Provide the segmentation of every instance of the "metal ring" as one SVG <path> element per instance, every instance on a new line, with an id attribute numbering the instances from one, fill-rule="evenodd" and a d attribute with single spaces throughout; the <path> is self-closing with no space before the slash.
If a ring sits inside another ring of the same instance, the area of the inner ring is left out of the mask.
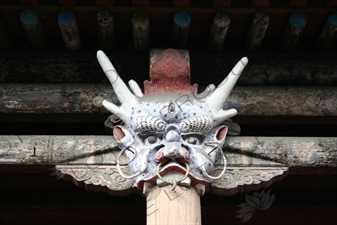
<path id="1" fill-rule="evenodd" d="M 166 183 L 170 183 L 172 186 L 172 190 L 174 190 L 177 184 L 178 184 L 182 181 L 188 177 L 190 171 L 190 167 L 189 167 L 188 163 L 185 162 L 186 170 L 186 172 L 183 178 L 178 181 L 173 181 L 169 182 L 162 177 L 159 172 L 160 168 L 163 163 L 159 163 L 157 167 L 156 173 L 158 178 L 164 182 Z"/>
<path id="2" fill-rule="evenodd" d="M 200 168 L 204 175 L 211 179 L 215 180 L 216 179 L 220 179 L 218 178 L 222 177 L 226 170 L 227 166 L 227 161 L 225 156 L 222 150 L 220 150 L 220 149 L 217 145 L 216 149 L 217 147 L 220 151 L 221 156 L 222 155 L 224 162 L 224 166 L 222 172 L 216 177 L 210 175 L 206 172 L 207 171 L 202 168 L 204 167 L 200 167 Z"/>
<path id="3" fill-rule="evenodd" d="M 128 147 L 123 148 L 119 153 L 117 157 L 116 163 L 117 165 L 117 169 L 120 175 L 125 178 L 127 179 L 131 179 L 141 174 L 144 171 L 140 171 L 135 174 L 128 176 L 123 173 L 120 167 L 120 165 L 126 165 L 133 161 L 134 160 L 136 156 L 136 152 L 130 149 L 130 146 L 126 146 Z M 126 150 L 127 150 L 131 151 L 134 155 L 134 157 L 128 162 L 124 164 L 121 164 L 119 161 L 119 160 L 121 156 Z"/>
<path id="4" fill-rule="evenodd" d="M 128 147 L 123 148 L 119 153 L 117 157 L 116 163 L 120 165 L 127 165 L 135 159 L 136 155 L 137 155 L 135 151 L 130 148 L 130 146 L 126 146 Z M 125 163 L 120 163 L 119 160 L 122 155 L 127 150 L 128 150 L 134 154 L 134 156 L 129 162 Z"/>

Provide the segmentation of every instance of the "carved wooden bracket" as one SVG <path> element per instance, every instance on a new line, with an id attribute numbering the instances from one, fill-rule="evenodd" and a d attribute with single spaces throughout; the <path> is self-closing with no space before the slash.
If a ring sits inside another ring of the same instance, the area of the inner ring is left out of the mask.
<path id="1" fill-rule="evenodd" d="M 56 167 L 57 174 L 60 178 L 74 182 L 79 187 L 84 187 L 87 191 L 106 192 L 115 196 L 123 196 L 136 191 L 133 184 L 133 180 L 123 178 L 118 172 L 116 166 L 96 166 L 58 165 Z M 287 175 L 288 167 L 228 167 L 226 173 L 221 178 L 214 181 L 211 185 L 211 189 L 210 191 L 218 195 L 223 195 L 227 196 L 234 195 L 238 193 L 247 192 L 270 186 L 273 182 L 282 180 Z M 129 173 L 129 169 L 125 166 L 122 171 L 127 174 Z M 218 174 L 216 170 L 214 174 Z M 219 169 L 220 174 L 221 169 Z"/>

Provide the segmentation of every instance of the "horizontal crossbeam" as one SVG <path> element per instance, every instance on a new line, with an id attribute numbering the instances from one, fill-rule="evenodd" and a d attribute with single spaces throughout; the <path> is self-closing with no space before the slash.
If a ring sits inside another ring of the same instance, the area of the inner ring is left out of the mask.
<path id="1" fill-rule="evenodd" d="M 116 157 L 119 151 L 114 140 L 111 136 L 0 136 L 0 164 L 31 165 L 40 165 L 44 164 L 59 165 L 84 165 L 90 168 L 101 166 L 112 166 L 116 165 Z M 337 167 L 337 138 L 296 137 L 227 137 L 226 143 L 223 149 L 230 167 L 296 167 L 300 166 L 305 167 Z"/>

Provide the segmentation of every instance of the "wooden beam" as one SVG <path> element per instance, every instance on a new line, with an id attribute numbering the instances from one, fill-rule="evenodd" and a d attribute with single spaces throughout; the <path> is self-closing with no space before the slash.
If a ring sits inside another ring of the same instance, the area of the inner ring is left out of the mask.
<path id="1" fill-rule="evenodd" d="M 115 34 L 114 19 L 112 13 L 109 11 L 103 10 L 105 11 L 99 11 L 96 18 L 97 22 L 97 33 L 98 41 L 102 50 L 106 51 L 110 51 L 115 50 L 116 44 L 115 38 Z"/>
<path id="2" fill-rule="evenodd" d="M 117 99 L 110 85 L 78 84 L 37 84 L 33 85 L 29 84 L 8 84 L 6 85 L 0 85 L 0 91 L 2 98 L 0 105 L 0 113 L 24 113 L 43 114 L 60 113 L 64 114 L 73 113 L 109 113 L 103 108 L 97 107 L 92 103 L 98 95 L 118 105 Z M 333 87 L 327 87 L 323 88 L 315 87 L 310 88 L 306 87 L 235 87 L 224 106 L 226 108 L 236 108 L 238 111 L 238 115 L 249 116 L 337 116 L 337 89 Z"/>
<path id="3" fill-rule="evenodd" d="M 135 12 L 132 16 L 131 20 L 132 22 L 132 34 L 134 47 L 136 51 L 147 51 L 150 47 L 151 42 L 150 27 L 150 19 L 147 13 L 143 12 Z"/>
<path id="4" fill-rule="evenodd" d="M 87 53 L 83 52 L 79 53 L 74 52 L 70 54 L 55 52 L 52 55 L 44 52 L 33 53 L 21 52 L 8 52 L 2 51 L 0 57 L 0 83 L 109 83 L 101 69 L 97 61 L 95 52 Z M 309 53 L 273 54 L 253 53 L 246 54 L 249 59 L 249 63 L 243 72 L 237 84 L 237 85 L 264 86 L 333 86 L 337 85 L 337 81 L 336 76 L 337 66 L 336 62 L 337 58 L 335 52 L 315 53 Z M 192 83 L 197 83 L 202 86 L 212 83 L 216 85 L 220 83 L 239 59 L 244 55 L 241 53 L 196 53 L 190 52 L 191 68 L 191 75 Z M 108 55 L 122 79 L 127 82 L 128 80 L 133 79 L 140 83 L 148 78 L 149 70 L 149 57 L 148 53 L 114 53 Z"/>
<path id="5" fill-rule="evenodd" d="M 297 43 L 297 42 L 301 35 L 302 31 L 303 30 L 305 26 L 307 21 L 307 17 L 304 13 L 300 12 L 296 12 L 292 13 L 284 30 L 278 42 L 278 48 L 283 51 L 289 51 L 293 50 Z"/>
<path id="6" fill-rule="evenodd" d="M 62 10 L 58 15 L 58 22 L 63 40 L 67 49 L 74 51 L 78 51 L 82 48 L 82 44 L 80 36 L 80 33 L 77 24 L 75 16 L 72 11 L 66 10 Z"/>
<path id="7" fill-rule="evenodd" d="M 316 41 L 315 46 L 317 49 L 321 49 L 325 50 L 328 49 L 336 42 L 337 38 L 337 11 L 330 13 Z"/>
<path id="8" fill-rule="evenodd" d="M 182 48 L 186 47 L 189 34 L 189 30 L 191 21 L 191 17 L 189 13 L 186 11 L 178 11 L 174 16 L 173 20 L 172 35 L 171 43 L 171 47 L 178 48 Z"/>
<path id="9" fill-rule="evenodd" d="M 229 15 L 223 12 L 218 12 L 213 18 L 209 36 L 208 41 L 207 47 L 209 51 L 221 51 L 224 45 L 226 37 L 230 24 L 230 19 Z"/>
<path id="10" fill-rule="evenodd" d="M 265 34 L 269 25 L 269 17 L 266 13 L 262 12 L 257 12 L 254 16 L 253 20 L 248 33 L 246 40 L 246 47 L 248 51 L 255 51 L 259 49 L 262 44 Z"/>
<path id="11" fill-rule="evenodd" d="M 49 42 L 42 24 L 40 20 L 39 16 L 36 11 L 31 9 L 28 9 L 21 12 L 20 17 L 21 22 L 24 28 L 32 46 L 38 49 L 47 49 L 49 46 Z"/>
<path id="12" fill-rule="evenodd" d="M 81 165 L 89 168 L 93 168 L 101 166 L 115 166 L 116 157 L 119 151 L 117 145 L 112 136 L 32 136 L 5 136 L 0 136 L 0 164 L 31 165 L 39 165 L 43 164 L 56 165 Z M 228 137 L 223 149 L 226 155 L 228 166 L 233 168 L 250 166 L 253 167 L 296 167 L 300 166 L 305 167 L 337 167 L 337 157 L 336 153 L 337 145 L 337 138 L 333 137 L 329 138 L 303 137 Z"/>

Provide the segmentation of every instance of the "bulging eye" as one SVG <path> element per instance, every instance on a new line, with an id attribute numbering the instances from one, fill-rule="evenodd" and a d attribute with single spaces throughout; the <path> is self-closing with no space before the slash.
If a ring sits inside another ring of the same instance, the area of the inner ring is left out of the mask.
<path id="1" fill-rule="evenodd" d="M 144 139 L 144 143 L 148 145 L 154 144 L 158 142 L 159 140 L 159 138 L 155 137 L 157 136 L 151 135 L 149 136 L 148 137 Z"/>
<path id="2" fill-rule="evenodd" d="M 201 144 L 200 143 L 199 139 L 197 137 L 191 136 L 187 138 L 186 141 L 188 144 L 197 145 Z"/>

